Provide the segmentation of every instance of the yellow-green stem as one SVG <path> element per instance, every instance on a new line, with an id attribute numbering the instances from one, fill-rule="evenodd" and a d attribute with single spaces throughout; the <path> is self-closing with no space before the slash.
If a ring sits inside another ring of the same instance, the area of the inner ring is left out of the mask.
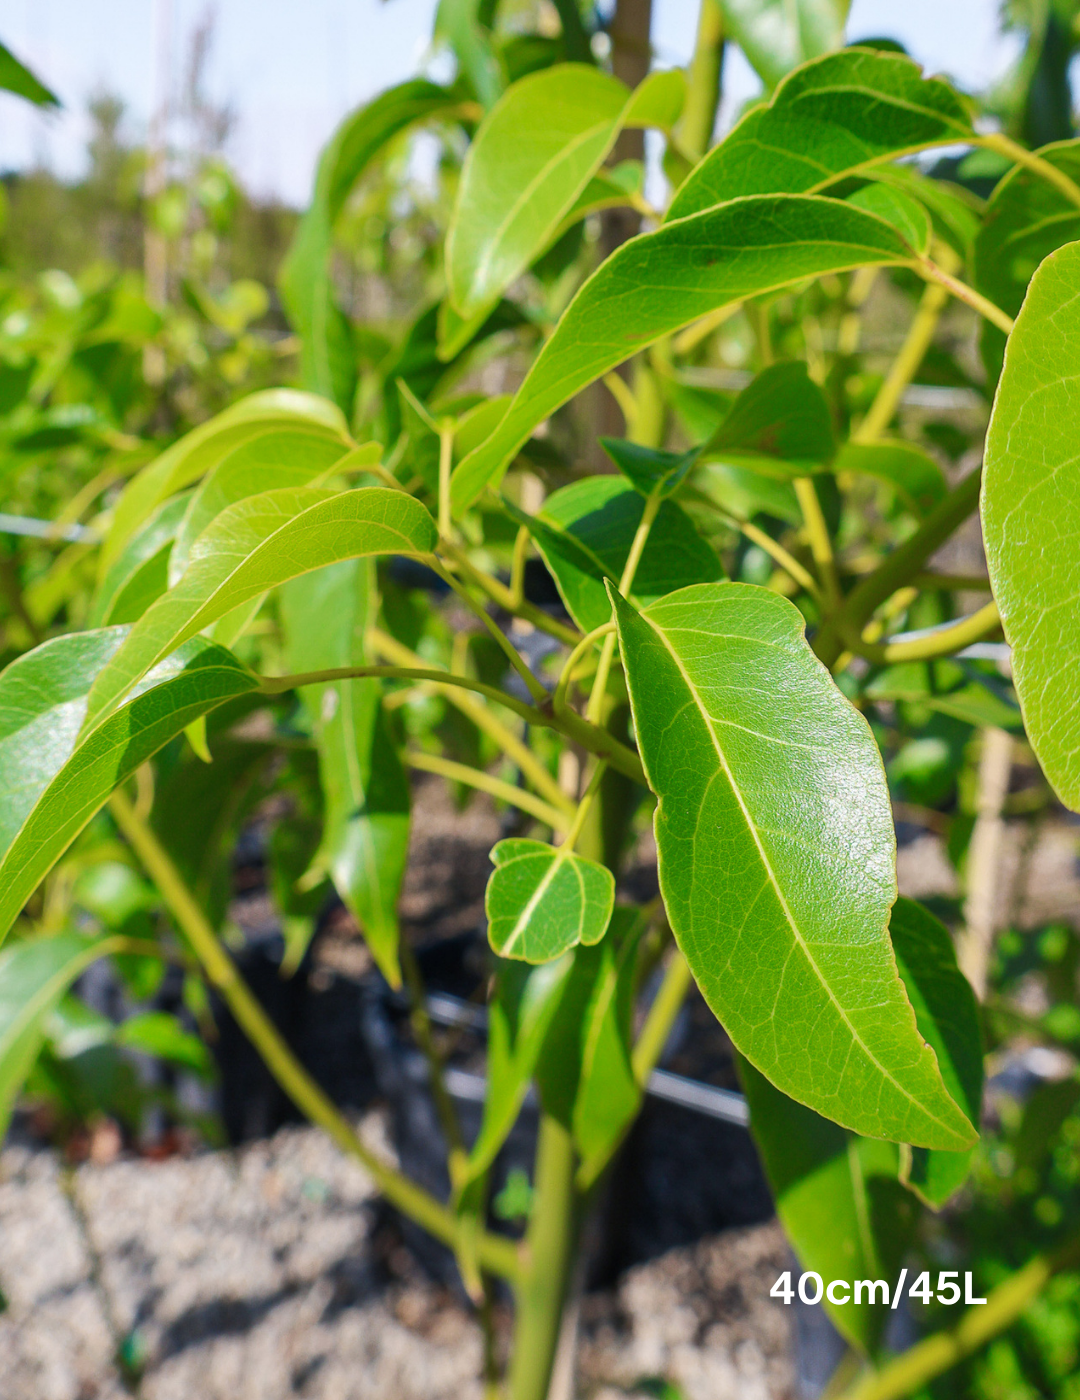
<path id="1" fill-rule="evenodd" d="M 559 832 L 567 831 L 571 822 L 566 813 L 523 789 L 516 787 L 481 770 L 440 756 L 419 751 L 406 751 L 403 756 L 406 763 L 416 769 L 436 774 L 482 791 L 525 812 Z"/>
<path id="2" fill-rule="evenodd" d="M 1048 161 L 1025 148 L 1002 133 L 991 133 L 976 138 L 974 143 L 995 151 L 1016 163 L 1024 166 L 1054 186 L 1075 206 L 1080 207 L 1080 188 L 1062 171 Z"/>
<path id="3" fill-rule="evenodd" d="M 432 560 L 432 565 L 435 570 L 481 622 L 503 652 L 512 667 L 522 680 L 534 700 L 543 702 L 549 698 L 546 689 L 533 675 L 513 644 L 483 606 L 477 602 L 454 576 L 437 560 Z"/>
<path id="4" fill-rule="evenodd" d="M 984 1344 L 1014 1323 L 1056 1273 L 1080 1264 L 1080 1235 L 1075 1235 L 1053 1254 L 1038 1256 L 991 1292 L 985 1304 L 970 1308 L 955 1327 L 938 1332 L 913 1346 L 873 1374 L 867 1376 L 842 1393 L 838 1400 L 902 1400 L 980 1349 Z"/>
<path id="5" fill-rule="evenodd" d="M 459 1226 L 453 1213 L 422 1188 L 382 1161 L 364 1145 L 345 1118 L 305 1070 L 247 986 L 172 861 L 147 823 L 140 819 L 128 799 L 118 790 L 109 801 L 114 819 L 149 874 L 212 985 L 220 992 L 231 1012 L 283 1090 L 312 1122 L 321 1127 L 344 1151 L 358 1160 L 391 1202 L 438 1239 L 454 1247 Z M 519 1275 L 517 1248 L 509 1241 L 485 1234 L 477 1248 L 481 1262 L 491 1272 L 514 1281 Z"/>
<path id="6" fill-rule="evenodd" d="M 581 634 L 575 629 L 560 622 L 523 598 L 515 598 L 514 593 L 498 579 L 480 569 L 469 560 L 464 550 L 444 540 L 439 543 L 441 552 L 453 560 L 462 573 L 500 607 L 509 613 L 533 624 L 540 630 L 571 646 L 579 640 Z"/>
<path id="7" fill-rule="evenodd" d="M 438 501 L 438 526 L 440 535 L 446 538 L 450 538 L 452 526 L 450 490 L 451 471 L 453 454 L 454 426 L 452 420 L 444 420 L 440 423 L 439 432 L 440 449 L 439 458 Z"/>
<path id="8" fill-rule="evenodd" d="M 571 651 L 563 667 L 552 698 L 552 710 L 557 714 L 565 708 L 567 692 L 572 681 L 574 671 L 583 656 L 595 645 L 596 641 L 615 631 L 615 622 L 608 622 L 588 633 Z"/>
<path id="9" fill-rule="evenodd" d="M 631 1062 L 637 1084 L 643 1089 L 660 1058 L 672 1027 L 692 982 L 691 972 L 684 956 L 678 947 L 674 946 L 659 989 L 633 1049 Z"/>
<path id="10" fill-rule="evenodd" d="M 854 634 L 847 635 L 845 639 L 850 650 L 878 664 L 894 664 L 904 661 L 926 660 L 951 655 L 976 642 L 984 639 L 1000 629 L 1000 616 L 995 602 L 991 601 L 973 614 L 925 636 L 878 645 L 867 643 Z"/>
<path id="11" fill-rule="evenodd" d="M 795 479 L 794 487 L 827 604 L 832 608 L 838 607 L 841 596 L 831 538 L 814 483 L 809 477 Z"/>
<path id="12" fill-rule="evenodd" d="M 686 99 L 676 133 L 681 149 L 695 161 L 700 160 L 708 148 L 713 134 L 720 97 L 725 38 L 723 13 L 719 0 L 701 0 L 694 50 L 688 74 Z"/>
<path id="13" fill-rule="evenodd" d="M 1014 320 L 1001 309 L 973 288 L 953 276 L 928 257 L 922 257 L 913 265 L 915 270 L 927 280 L 938 283 L 959 300 L 963 302 L 1008 335 L 1013 330 Z"/>
<path id="14" fill-rule="evenodd" d="M 891 422 L 905 390 L 918 370 L 931 343 L 941 312 L 948 300 L 949 292 L 942 284 L 935 282 L 927 285 L 921 298 L 918 309 L 900 351 L 895 358 L 866 416 L 852 436 L 853 443 L 867 444 L 876 441 Z"/>

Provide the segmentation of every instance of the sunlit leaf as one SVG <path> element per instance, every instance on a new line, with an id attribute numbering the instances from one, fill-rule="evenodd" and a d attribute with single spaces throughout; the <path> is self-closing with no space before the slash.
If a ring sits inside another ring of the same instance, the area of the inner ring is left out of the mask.
<path id="1" fill-rule="evenodd" d="M 566 849 L 530 839 L 512 838 L 497 842 L 490 855 L 495 868 L 487 885 L 485 900 L 490 945 L 500 956 L 535 963 L 547 963 L 578 943 L 593 944 L 602 939 L 611 917 L 615 894 L 614 877 L 606 867 Z"/>

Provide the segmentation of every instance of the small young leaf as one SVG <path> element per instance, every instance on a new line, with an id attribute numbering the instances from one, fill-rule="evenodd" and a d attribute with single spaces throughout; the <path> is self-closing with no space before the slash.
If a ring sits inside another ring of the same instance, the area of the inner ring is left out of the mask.
<path id="1" fill-rule="evenodd" d="M 892 910 L 889 930 L 898 968 L 915 1012 L 918 1031 L 934 1051 L 944 1084 L 977 1131 L 980 1119 L 983 1076 L 983 1052 L 979 1011 L 971 986 L 957 965 L 953 940 L 944 926 L 919 903 L 900 897 Z M 969 1172 L 972 1153 L 928 1150 L 914 1147 L 903 1180 L 932 1207 L 939 1208 L 962 1185 Z"/>
<path id="2" fill-rule="evenodd" d="M 606 867 L 559 847 L 533 840 L 512 838 L 499 841 L 490 853 L 495 868 L 489 880 L 485 898 L 489 942 L 500 956 L 535 963 L 548 963 L 578 943 L 594 944 L 604 936 L 614 907 L 614 877 Z"/>
<path id="3" fill-rule="evenodd" d="M 205 1079 L 213 1078 L 213 1061 L 207 1046 L 199 1037 L 184 1029 L 176 1016 L 162 1011 L 150 1011 L 131 1016 L 117 1028 L 114 1038 L 116 1044 L 165 1060 L 182 1067 Z"/>
<path id="4" fill-rule="evenodd" d="M 703 450 L 703 457 L 738 462 L 744 457 L 767 457 L 785 463 L 784 477 L 813 473 L 833 459 L 835 444 L 829 406 L 820 388 L 809 377 L 804 361 L 783 361 L 767 367 L 738 395 L 728 415 Z"/>
<path id="5" fill-rule="evenodd" d="M 931 146 L 969 140 L 973 133 L 969 115 L 958 93 L 942 78 L 924 79 L 918 66 L 905 56 L 854 47 L 808 62 L 781 82 L 768 106 L 753 108 L 690 175 L 675 196 L 667 216 L 672 221 L 740 196 L 779 192 L 800 193 L 820 191 L 842 177 Z"/>
<path id="6" fill-rule="evenodd" d="M 386 488 L 365 488 L 342 492 L 312 488 L 283 488 L 245 499 L 223 511 L 195 543 L 185 576 L 136 623 L 121 648 L 96 680 L 89 700 L 86 723 L 90 727 L 123 698 L 140 677 L 185 641 L 221 617 L 285 581 L 340 560 L 376 554 L 427 555 L 433 550 L 437 535 L 433 520 L 421 504 L 403 493 Z"/>
<path id="7" fill-rule="evenodd" d="M 890 1316 L 878 1290 L 854 1302 L 855 1280 L 884 1280 L 889 1299 L 917 1220 L 916 1200 L 898 1183 L 899 1150 L 894 1144 L 861 1137 L 836 1125 L 780 1092 L 744 1058 L 739 1058 L 739 1072 L 750 1110 L 751 1127 L 784 1229 L 804 1269 L 818 1272 L 826 1283 L 844 1279 L 852 1288 L 850 1301 L 836 1305 L 822 1299 L 832 1321 L 847 1341 L 869 1355 L 877 1349 Z"/>
<path id="8" fill-rule="evenodd" d="M 5 1135 L 15 1101 L 44 1041 L 46 1020 L 69 987 L 88 965 L 109 951 L 113 944 L 111 939 L 88 939 L 72 932 L 20 943 L 0 953 L 0 1139 Z"/>
<path id="9" fill-rule="evenodd" d="M 648 497 L 658 490 L 663 499 L 677 490 L 700 455 L 696 448 L 684 453 L 673 453 L 643 446 L 623 439 L 601 438 L 600 443 L 607 455 L 622 474 L 642 496 Z"/>
<path id="10" fill-rule="evenodd" d="M 896 228 L 906 243 L 921 254 L 926 254 L 929 248 L 932 231 L 931 219 L 926 209 L 905 191 L 877 181 L 872 181 L 848 197 L 847 203 L 877 215 Z"/>
<path id="11" fill-rule="evenodd" d="M 866 265 L 905 264 L 915 257 L 891 224 L 841 201 L 805 196 L 768 196 L 739 199 L 660 227 L 623 244 L 581 288 L 540 353 L 497 430 L 462 462 L 453 477 L 451 496 L 455 511 L 466 509 L 489 482 L 496 485 L 514 455 L 539 423 L 592 381 L 653 342 L 721 306 L 813 277 Z"/>
<path id="12" fill-rule="evenodd" d="M 942 1081 L 933 1053 L 921 1040 L 889 944 L 885 925 L 895 892 L 893 820 L 880 755 L 866 722 L 846 700 L 806 644 L 801 616 L 791 603 L 765 590 L 739 584 L 705 584 L 679 590 L 640 613 L 616 595 L 614 602 L 639 746 L 647 777 L 659 800 L 655 818 L 661 888 L 671 925 L 703 994 L 740 1051 L 788 1095 L 862 1134 L 958 1151 L 970 1146 L 976 1135 Z"/>
<path id="13" fill-rule="evenodd" d="M 981 507 L 989 575 L 1012 652 L 1013 677 L 1030 742 L 1049 781 L 1067 807 L 1080 811 L 1080 615 L 1075 604 L 1080 586 L 1080 566 L 1073 543 L 1080 531 L 1080 497 L 1074 487 L 1075 446 L 1080 426 L 1080 399 L 1075 388 L 1080 368 L 1080 310 L 1075 293 L 1080 271 L 1080 243 L 1072 243 L 1050 255 L 1037 270 L 1009 341 L 987 436 Z"/>
<path id="14" fill-rule="evenodd" d="M 619 581 L 644 511 L 643 496 L 613 475 L 586 478 L 561 489 L 548 498 L 539 516 L 533 519 L 511 508 L 515 518 L 529 526 L 535 544 L 555 579 L 570 615 L 587 632 L 611 620 L 605 580 Z M 636 572 L 631 596 L 644 604 L 692 582 L 723 579 L 723 569 L 717 554 L 697 532 L 689 518 L 675 502 L 665 501 L 658 511 Z"/>
<path id="15" fill-rule="evenodd" d="M 1 940 L 38 884 L 120 783 L 194 720 L 221 704 L 258 688 L 257 678 L 223 648 L 196 637 L 145 678 L 137 694 L 80 743 L 75 743 L 92 681 L 122 644 L 125 628 L 58 637 L 15 661 L 0 676 L 0 789 L 7 799 L 0 809 L 0 934 Z"/>

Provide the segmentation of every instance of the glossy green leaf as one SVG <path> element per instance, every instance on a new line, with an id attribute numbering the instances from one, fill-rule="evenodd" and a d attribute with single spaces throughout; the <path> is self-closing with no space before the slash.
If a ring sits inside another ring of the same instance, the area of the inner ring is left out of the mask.
<path id="1" fill-rule="evenodd" d="M 410 795 L 407 777 L 387 731 L 381 703 L 382 682 L 370 678 L 308 687 L 301 691 L 314 728 L 325 805 L 323 836 L 312 867 L 329 873 L 339 894 L 356 918 L 379 967 L 392 985 L 400 985 L 398 903 L 407 863 L 410 817 Z M 280 614 L 283 623 L 285 664 L 293 674 L 367 664 L 363 646 L 375 585 L 371 560 L 348 560 L 289 581 L 280 592 Z"/>
<path id="2" fill-rule="evenodd" d="M 740 47 L 754 69 L 769 87 L 775 86 L 788 72 L 805 61 L 841 47 L 850 0 L 774 0 L 721 0 L 726 32 Z"/>
<path id="3" fill-rule="evenodd" d="M 906 191 L 877 181 L 872 181 L 847 197 L 847 203 L 875 214 L 896 228 L 907 244 L 921 254 L 928 253 L 932 232 L 932 224 L 928 211 Z"/>
<path id="4" fill-rule="evenodd" d="M 1013 678 L 1030 741 L 1045 774 L 1064 804 L 1080 810 L 1080 571 L 1074 542 L 1080 533 L 1080 498 L 1074 470 L 1075 446 L 1080 427 L 1080 396 L 1075 389 L 1080 368 L 1080 308 L 1075 297 L 1080 270 L 1080 244 L 1074 242 L 1049 256 L 1036 272 L 1010 338 L 987 435 L 981 505 L 984 538 L 991 582 L 1012 651 Z"/>
<path id="5" fill-rule="evenodd" d="M 915 445 L 898 441 L 883 441 L 870 444 L 844 443 L 833 462 L 833 469 L 837 474 L 848 472 L 876 477 L 893 487 L 903 502 L 918 516 L 922 517 L 947 494 L 948 487 L 940 467 L 925 451 Z"/>
<path id="6" fill-rule="evenodd" d="M 767 458 L 777 461 L 776 471 L 786 477 L 808 474 L 830 462 L 836 449 L 828 404 L 820 388 L 811 380 L 803 361 L 783 361 L 763 369 L 736 399 L 727 417 L 702 451 L 703 457 L 739 463 L 743 459 Z"/>
<path id="7" fill-rule="evenodd" d="M 968 262 L 973 243 L 982 225 L 982 202 L 965 187 L 925 175 L 910 163 L 874 167 L 873 179 L 908 194 L 919 202 L 930 215 L 935 234 L 956 251 L 964 262 Z"/>
<path id="8" fill-rule="evenodd" d="M 44 876 L 117 787 L 147 759 L 201 715 L 258 687 L 257 679 L 223 648 L 197 637 L 145 678 L 137 694 L 81 742 L 76 742 L 92 681 L 122 646 L 125 628 L 62 636 L 15 660 L 0 675 L 0 794 L 0 934 L 2 938 Z"/>
<path id="9" fill-rule="evenodd" d="M 1047 256 L 1065 244 L 1080 239 L 1080 209 L 1043 176 L 1017 165 L 1003 178 L 994 191 L 972 246 L 972 281 L 979 291 L 1013 318 L 1019 313 L 1033 273 Z M 1046 146 L 1037 153 L 1075 182 L 1080 182 L 1080 141 L 1073 140 Z M 991 381 L 1000 373 L 1006 338 L 1000 330 L 986 323 L 982 331 L 981 350 Z"/>
<path id="10" fill-rule="evenodd" d="M 131 623 L 167 588 L 169 563 L 173 540 L 190 499 L 190 493 L 182 493 L 158 508 L 142 528 L 131 538 L 102 581 L 91 608 L 88 625 L 94 627 Z"/>
<path id="11" fill-rule="evenodd" d="M 791 603 L 765 590 L 741 584 L 706 584 L 683 589 L 639 612 L 621 598 L 614 602 L 642 763 L 658 802 L 655 820 L 661 889 L 671 925 L 706 1000 L 742 1054 L 784 1092 L 842 1124 L 866 1135 L 962 1151 L 976 1136 L 945 1087 L 932 1052 L 922 1041 L 896 968 L 885 925 L 896 894 L 892 814 L 879 752 L 864 718 L 843 697 L 805 642 L 802 617 Z"/>
<path id="12" fill-rule="evenodd" d="M 320 156 L 312 202 L 302 219 L 279 275 L 280 292 L 291 321 L 302 339 L 302 378 L 306 387 L 345 408 L 350 408 L 356 376 L 356 358 L 349 324 L 338 306 L 330 266 L 334 226 L 352 188 L 370 164 L 397 134 L 419 121 L 444 113 L 458 104 L 459 99 L 444 88 L 416 78 L 389 89 L 345 118 Z"/>
<path id="13" fill-rule="evenodd" d="M 57 107 L 61 105 L 55 94 L 41 83 L 39 79 L 15 57 L 7 47 L 0 42 L 0 89 L 11 92 L 28 100 L 36 105 L 46 107 Z"/>
<path id="14" fill-rule="evenodd" d="M 877 1293 L 860 1292 L 860 1303 L 854 1302 L 856 1280 L 886 1282 L 889 1300 L 916 1223 L 917 1203 L 897 1180 L 899 1149 L 892 1143 L 872 1140 L 847 1131 L 780 1092 L 741 1056 L 738 1068 L 750 1110 L 751 1129 L 760 1154 L 782 1224 L 803 1268 L 820 1274 L 825 1285 L 841 1279 L 850 1285 L 850 1302 L 834 1305 L 824 1298 L 823 1305 L 843 1337 L 866 1354 L 875 1352 L 892 1313 Z"/>
<path id="15" fill-rule="evenodd" d="M 186 569 L 192 546 L 198 537 L 222 511 L 239 501 L 272 489 L 306 486 L 313 483 L 349 454 L 341 442 L 318 431 L 280 426 L 248 439 L 223 458 L 205 478 L 190 500 L 177 530 L 169 565 L 169 586 L 179 581 Z"/>
<path id="16" fill-rule="evenodd" d="M 914 1010 L 919 1032 L 934 1051 L 944 1084 L 977 1132 L 979 1126 L 983 1080 L 983 1051 L 979 1010 L 971 986 L 957 964 L 954 946 L 949 932 L 929 911 L 915 901 L 900 897 L 893 908 L 889 930 L 898 968 Z M 903 1175 L 907 1184 L 932 1207 L 940 1207 L 967 1180 L 973 1152 L 938 1151 L 917 1147 L 912 1150 Z"/>
<path id="17" fill-rule="evenodd" d="M 72 933 L 62 933 L 17 944 L 0 952 L 0 1137 L 5 1136 L 16 1099 L 45 1039 L 45 1022 L 66 991 L 87 966 L 113 947 L 111 939 L 91 939 Z"/>
<path id="18" fill-rule="evenodd" d="M 487 109 L 497 101 L 505 86 L 505 76 L 494 45 L 489 22 L 485 24 L 480 14 L 481 0 L 439 0 L 434 23 L 434 38 L 448 40 L 457 61 L 459 72 L 468 82 L 480 103 Z"/>
<path id="19" fill-rule="evenodd" d="M 667 215 L 671 221 L 739 196 L 779 192 L 808 193 L 822 190 L 840 178 L 928 147 L 971 139 L 972 129 L 966 106 L 950 85 L 941 78 L 924 79 L 918 66 L 903 55 L 856 48 L 826 55 L 792 72 L 778 87 L 769 105 L 752 109 L 696 168 L 679 189 Z"/>
<path id="20" fill-rule="evenodd" d="M 681 484 L 698 459 L 699 453 L 697 449 L 682 453 L 673 453 L 640 445 L 623 439 L 601 438 L 600 442 L 605 452 L 621 473 L 641 495 L 648 497 L 658 490 L 662 498 L 672 494 Z"/>
<path id="21" fill-rule="evenodd" d="M 87 725 L 95 724 L 144 674 L 188 638 L 278 584 L 340 560 L 378 554 L 430 555 L 437 533 L 429 513 L 414 499 L 390 488 L 365 488 L 342 492 L 312 488 L 283 488 L 245 499 L 223 511 L 195 542 L 185 576 L 137 621 L 123 645 L 95 682 L 88 706 Z"/>
<path id="22" fill-rule="evenodd" d="M 579 943 L 596 944 L 606 931 L 614 907 L 615 880 L 608 868 L 566 849 L 535 840 L 512 838 L 497 842 L 490 854 L 495 867 L 488 881 L 485 897 L 489 942 L 498 955 L 531 963 L 548 963 Z"/>
<path id="23" fill-rule="evenodd" d="M 879 218 L 840 201 L 807 196 L 772 196 L 740 199 L 664 226 L 624 243 L 581 288 L 538 357 L 496 432 L 461 463 L 452 480 L 452 502 L 459 511 L 471 503 L 487 483 L 496 483 L 521 445 L 543 420 L 592 381 L 648 345 L 720 306 L 810 278 L 863 265 L 908 263 L 915 256 L 892 227 Z"/>
<path id="24" fill-rule="evenodd" d="M 471 319 L 493 306 L 504 291 L 551 242 L 606 157 L 624 125 L 671 124 L 681 107 L 682 74 L 653 74 L 634 95 L 620 81 L 587 64 L 560 64 L 527 76 L 512 86 L 484 119 L 468 152 L 447 239 L 447 274 L 451 301 L 459 316 Z"/>
<path id="25" fill-rule="evenodd" d="M 500 962 L 488 1014 L 487 1079 L 484 1111 L 479 1134 L 471 1149 L 468 1164 L 468 1179 L 476 1179 L 490 1166 L 517 1119 L 550 1026 L 560 1004 L 572 965 L 571 955 L 536 968 L 520 962 Z"/>
<path id="26" fill-rule="evenodd" d="M 135 531 L 148 519 L 161 503 L 198 480 L 241 443 L 271 428 L 302 425 L 312 431 L 321 431 L 330 438 L 348 444 L 346 422 L 340 410 L 323 398 L 291 389 L 274 389 L 251 394 L 177 441 L 131 480 L 114 509 L 111 526 L 102 550 L 101 577 L 105 577 Z"/>
<path id="27" fill-rule="evenodd" d="M 514 509 L 514 517 L 529 526 L 535 544 L 555 579 L 570 615 L 587 632 L 610 621 L 611 613 L 605 583 L 619 581 L 645 508 L 642 495 L 614 475 L 584 478 L 552 494 L 534 520 Z M 664 501 L 656 516 L 635 575 L 632 596 L 643 604 L 692 582 L 723 579 L 723 567 L 713 548 L 698 534 L 688 516 L 674 501 Z"/>
<path id="28" fill-rule="evenodd" d="M 868 698 L 912 702 L 978 727 L 992 726 L 1009 730 L 1021 730 L 1022 718 L 1010 686 L 999 676 L 977 671 L 961 662 L 947 661 L 907 662 L 885 668 L 867 684 L 864 692 Z"/>

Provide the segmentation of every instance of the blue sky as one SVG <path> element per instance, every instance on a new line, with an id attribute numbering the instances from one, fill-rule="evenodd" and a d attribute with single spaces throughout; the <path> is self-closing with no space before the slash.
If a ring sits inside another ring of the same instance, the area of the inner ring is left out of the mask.
<path id="1" fill-rule="evenodd" d="M 234 106 L 239 118 L 227 152 L 249 189 L 299 204 L 307 201 L 316 153 L 339 119 L 352 107 L 430 63 L 429 38 L 435 0 L 217 0 L 214 47 L 209 68 L 210 93 Z M 22 168 L 41 160 L 65 175 L 81 169 L 87 131 L 86 100 L 96 90 L 107 88 L 126 99 L 133 133 L 143 134 L 155 97 L 155 16 L 168 16 L 172 81 L 178 81 L 191 32 L 208 9 L 203 0 L 4 0 L 0 38 L 58 92 L 66 109 L 46 117 L 0 93 L 0 169 Z M 1015 52 L 1014 41 L 998 35 L 999 0 L 853 0 L 848 30 L 850 39 L 885 33 L 900 39 L 928 70 L 948 72 L 966 89 L 980 89 L 1005 69 Z M 692 45 L 698 0 L 654 0 L 653 44 L 664 67 L 685 63 Z M 751 96 L 757 83 L 744 63 L 729 64 L 726 106 Z"/>

